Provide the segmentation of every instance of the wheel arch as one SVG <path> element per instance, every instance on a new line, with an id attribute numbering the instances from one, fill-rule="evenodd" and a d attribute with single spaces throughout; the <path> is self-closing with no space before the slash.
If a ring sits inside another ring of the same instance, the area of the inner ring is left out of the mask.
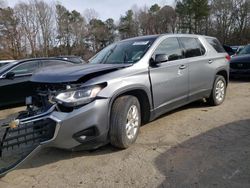
<path id="1" fill-rule="evenodd" d="M 221 69 L 217 71 L 215 76 L 218 75 L 223 76 L 226 81 L 227 86 L 229 82 L 229 76 L 228 71 L 225 70 L 225 69 Z"/>
<path id="2" fill-rule="evenodd" d="M 110 100 L 109 107 L 109 117 L 111 117 L 111 109 L 113 104 L 116 99 L 122 96 L 127 95 L 135 96 L 138 100 L 140 104 L 141 110 L 142 125 L 150 121 L 150 111 L 152 107 L 152 102 L 151 95 L 145 88 L 141 87 L 134 87 L 132 88 L 125 88 L 120 90 L 114 94 Z"/>

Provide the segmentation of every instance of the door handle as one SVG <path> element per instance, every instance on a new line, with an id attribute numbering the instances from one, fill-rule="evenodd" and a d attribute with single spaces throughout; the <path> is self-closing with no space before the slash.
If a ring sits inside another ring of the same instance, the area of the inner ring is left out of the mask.
<path id="1" fill-rule="evenodd" d="M 211 60 L 208 61 L 209 65 L 210 64 L 214 62 Z"/>
<path id="2" fill-rule="evenodd" d="M 182 70 L 187 68 L 186 65 L 182 65 L 178 68 Z"/>

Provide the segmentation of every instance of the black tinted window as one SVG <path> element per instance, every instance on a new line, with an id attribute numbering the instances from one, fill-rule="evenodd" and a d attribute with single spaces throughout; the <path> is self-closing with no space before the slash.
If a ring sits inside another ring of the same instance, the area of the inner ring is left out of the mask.
<path id="1" fill-rule="evenodd" d="M 168 57 L 169 61 L 173 60 L 182 59 L 183 57 L 182 49 L 181 48 L 177 39 L 178 38 L 168 38 L 161 42 L 155 51 L 153 57 L 154 59 L 156 54 L 164 54 L 168 55 Z"/>
<path id="2" fill-rule="evenodd" d="M 69 64 L 69 62 L 57 60 L 42 60 L 42 67 L 55 66 L 56 65 Z"/>
<path id="3" fill-rule="evenodd" d="M 180 37 L 180 40 L 185 50 L 185 57 L 187 58 L 200 56 L 205 54 L 205 49 L 199 40 L 195 38 L 186 37 L 182 37 L 181 39 Z"/>
<path id="4" fill-rule="evenodd" d="M 225 53 L 225 50 L 220 43 L 216 38 L 206 38 L 207 42 L 219 53 Z"/>
<path id="5" fill-rule="evenodd" d="M 15 75 L 19 75 L 30 74 L 34 72 L 38 67 L 38 62 L 36 61 L 29 61 L 24 63 L 23 63 L 17 66 L 13 69 L 10 71 L 13 72 L 15 73 Z"/>

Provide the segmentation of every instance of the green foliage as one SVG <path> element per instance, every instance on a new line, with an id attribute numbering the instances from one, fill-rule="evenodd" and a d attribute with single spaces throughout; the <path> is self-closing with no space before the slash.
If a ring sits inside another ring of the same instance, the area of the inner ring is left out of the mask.
<path id="1" fill-rule="evenodd" d="M 201 33 L 204 28 L 199 27 L 199 25 L 204 24 L 204 21 L 208 18 L 210 11 L 210 7 L 208 3 L 208 0 L 178 0 L 176 6 L 176 12 L 179 18 L 180 30 L 185 32 L 192 33 Z"/>
<path id="2" fill-rule="evenodd" d="M 83 15 L 75 10 L 71 11 L 60 4 L 56 4 L 55 7 L 43 0 L 30 0 L 26 2 L 18 2 L 14 9 L 4 6 L 0 10 L 0 59 L 16 59 L 26 57 L 50 56 L 65 55 L 79 55 L 87 59 L 96 53 L 104 47 L 117 40 L 142 35 L 146 35 L 168 33 L 193 33 L 211 35 L 216 37 L 224 43 L 233 44 L 245 44 L 250 42 L 250 0 L 176 0 L 176 7 L 172 7 L 167 5 L 161 7 L 157 3 L 150 7 L 138 8 L 134 7 L 121 16 L 117 23 L 111 18 L 104 21 L 96 18 L 97 13 L 93 10 L 89 11 L 87 15 Z M 47 11 L 50 7 L 52 12 Z"/>
<path id="3" fill-rule="evenodd" d="M 153 14 L 157 13 L 161 8 L 158 4 L 154 4 L 154 6 L 153 4 L 149 10 L 150 13 Z"/>
<path id="4" fill-rule="evenodd" d="M 132 37 L 139 35 L 138 34 L 136 30 L 136 23 L 134 19 L 134 14 L 132 10 L 128 10 L 126 13 L 126 15 L 121 17 L 120 20 L 120 22 L 118 28 L 120 35 L 122 39 Z"/>

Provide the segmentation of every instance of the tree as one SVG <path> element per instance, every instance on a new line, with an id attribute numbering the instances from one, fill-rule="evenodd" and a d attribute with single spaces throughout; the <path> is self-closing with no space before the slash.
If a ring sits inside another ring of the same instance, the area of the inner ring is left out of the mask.
<path id="1" fill-rule="evenodd" d="M 87 29 L 86 22 L 83 16 L 78 12 L 74 10 L 73 10 L 70 15 L 70 24 L 72 39 L 72 45 L 73 49 L 72 50 L 75 55 L 81 55 L 85 49 L 85 44 L 84 38 L 86 38 L 87 34 Z"/>
<path id="2" fill-rule="evenodd" d="M 14 58 L 48 56 L 67 55 L 73 54 L 83 56 L 87 59 L 106 46 L 118 39 L 122 39 L 142 35 L 169 33 L 193 33 L 210 35 L 218 38 L 221 42 L 233 45 L 250 43 L 250 0 L 176 0 L 176 7 L 166 6 L 161 7 L 157 4 L 153 4 L 151 7 L 144 7 L 140 8 L 135 5 L 121 16 L 117 25 L 112 18 L 105 20 L 98 19 L 98 13 L 93 9 L 88 9 L 82 14 L 74 10 L 70 11 L 65 7 L 60 4 L 49 4 L 44 0 L 30 0 L 25 2 L 17 3 L 14 9 L 7 7 L 6 0 L 0 0 L 0 59 L 5 58 Z"/>
<path id="3" fill-rule="evenodd" d="M 2 53 L 0 55 L 8 59 L 14 59 L 22 57 L 21 38 L 22 37 L 21 33 L 21 29 L 19 25 L 19 21 L 17 17 L 15 16 L 14 11 L 13 9 L 8 7 L 9 8 L 0 8 L 0 48 Z"/>
<path id="4" fill-rule="evenodd" d="M 179 32 L 198 33 L 203 34 L 201 33 L 205 33 L 205 28 L 207 19 L 209 15 L 209 7 L 208 0 L 178 0 L 176 6 L 176 12 L 178 16 L 178 22 Z"/>
<path id="5" fill-rule="evenodd" d="M 21 31 L 24 33 L 28 40 L 29 44 L 24 44 L 27 46 L 27 50 L 30 51 L 31 51 L 31 55 L 32 57 L 36 57 L 37 56 L 36 51 L 37 53 L 37 38 L 39 30 L 39 26 L 36 13 L 36 9 L 34 3 L 32 2 L 28 3 L 20 2 L 22 3 L 18 3 L 15 7 L 15 14 L 20 21 L 20 25 L 23 30 Z"/>
<path id="6" fill-rule="evenodd" d="M 71 53 L 71 39 L 70 16 L 71 13 L 63 6 L 59 4 L 57 4 L 56 7 L 56 13 L 57 31 L 58 35 L 57 37 L 59 44 L 59 48 L 60 54 L 66 54 L 70 55 Z"/>
<path id="7" fill-rule="evenodd" d="M 53 23 L 53 17 L 54 15 L 53 8 L 49 5 L 43 1 L 34 0 L 34 4 L 36 12 L 36 16 L 38 21 L 41 33 L 41 39 L 39 39 L 43 41 L 40 41 L 43 51 L 42 55 L 44 56 L 48 56 L 50 44 L 51 39 L 52 41 Z"/>
<path id="8" fill-rule="evenodd" d="M 97 13 L 94 9 L 89 8 L 91 9 L 86 9 L 84 12 L 84 16 L 86 19 L 86 20 L 88 24 L 91 20 L 95 19 L 98 19 L 99 17 L 98 11 Z"/>
<path id="9" fill-rule="evenodd" d="M 161 7 L 157 4 L 156 4 L 152 6 L 148 9 L 146 6 L 143 10 L 140 10 L 138 18 L 139 18 L 139 22 L 141 33 L 144 35 L 153 34 L 170 33 L 174 33 L 176 28 L 176 14 L 175 10 L 171 6 L 167 6 Z"/>
<path id="10" fill-rule="evenodd" d="M 108 34 L 108 44 L 109 44 L 113 43 L 116 37 L 116 26 L 113 19 L 111 18 L 110 18 L 106 20 L 105 23 L 105 24 L 107 28 L 108 32 L 107 36 Z"/>
<path id="11" fill-rule="evenodd" d="M 158 23 L 157 26 L 159 28 L 158 32 L 161 33 L 174 33 L 176 28 L 176 15 L 175 10 L 171 7 L 166 5 L 159 10 L 157 14 L 157 18 L 159 19 L 157 23 Z"/>
<path id="12" fill-rule="evenodd" d="M 139 10 L 138 21 L 140 29 L 142 35 L 147 35 L 151 34 L 151 32 L 149 24 L 150 16 L 148 12 L 148 8 L 146 7 L 142 8 L 144 9 Z"/>
<path id="13" fill-rule="evenodd" d="M 114 32 L 113 34 L 114 28 L 113 22 L 112 18 L 111 20 L 109 19 L 104 22 L 98 19 L 94 19 L 90 21 L 89 26 L 89 40 L 93 49 L 94 52 L 97 52 L 112 42 L 113 39 L 114 41 Z"/>
<path id="14" fill-rule="evenodd" d="M 121 16 L 120 21 L 118 28 L 120 35 L 121 39 L 129 38 L 130 37 L 134 37 L 138 35 L 138 33 L 136 29 L 137 27 L 136 28 L 136 23 L 133 16 L 134 15 L 132 10 L 129 10 L 127 11 L 125 16 Z"/>

